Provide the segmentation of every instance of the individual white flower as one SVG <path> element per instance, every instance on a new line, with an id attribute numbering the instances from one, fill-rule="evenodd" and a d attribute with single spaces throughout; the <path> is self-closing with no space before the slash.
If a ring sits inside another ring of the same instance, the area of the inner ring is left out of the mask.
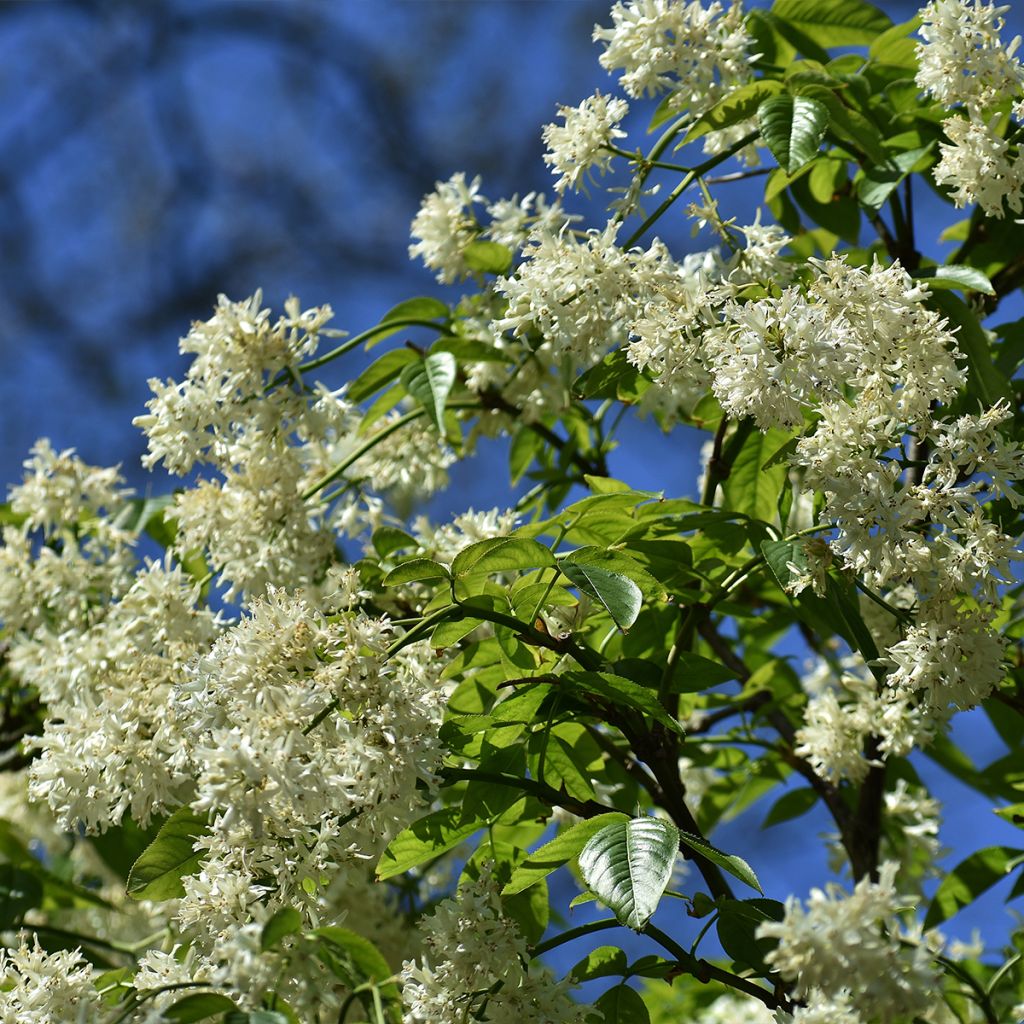
<path id="1" fill-rule="evenodd" d="M 542 136 L 547 149 L 543 159 L 559 177 L 555 187 L 561 194 L 568 187 L 578 191 L 592 167 L 606 173 L 614 155 L 607 148 L 613 140 L 626 137 L 626 133 L 617 127 L 628 112 L 628 104 L 624 99 L 609 97 L 598 91 L 576 107 L 561 105 L 558 111 L 564 125 L 549 124 L 544 127 Z"/>
<path id="2" fill-rule="evenodd" d="M 712 106 L 726 91 L 748 80 L 751 74 L 748 48 L 753 41 L 743 28 L 743 13 L 740 3 L 733 3 L 727 9 L 715 1 L 706 8 L 697 0 L 687 3 L 682 0 L 632 0 L 628 3 L 616 2 L 611 11 L 612 27 L 594 26 L 593 38 L 606 46 L 599 63 L 610 72 L 622 68 L 621 82 L 623 88 L 632 98 L 672 89 L 677 95 L 672 104 L 680 109 L 688 109 L 695 118 Z"/>
<path id="3" fill-rule="evenodd" d="M 0 1024 L 92 1024 L 101 1018 L 102 1007 L 99 994 L 93 983 L 94 975 L 91 967 L 78 949 L 47 953 L 36 944 L 33 949 L 24 944 L 14 950 L 0 949 Z"/>
<path id="4" fill-rule="evenodd" d="M 411 235 L 415 242 L 409 246 L 409 258 L 421 258 L 427 268 L 435 271 L 438 282 L 449 284 L 470 274 L 463 255 L 466 248 L 480 233 L 480 226 L 473 209 L 474 205 L 487 202 L 479 192 L 481 182 L 479 176 L 467 183 L 465 173 L 458 172 L 445 182 L 437 182 L 434 191 L 425 195 L 411 226 Z"/>
<path id="5" fill-rule="evenodd" d="M 478 1011 L 485 1011 L 487 1021 L 499 1024 L 583 1024 L 590 1008 L 574 1003 L 568 994 L 569 984 L 556 980 L 547 968 L 533 960 L 528 966 L 526 943 L 514 922 L 501 914 L 497 886 L 486 872 L 475 884 L 462 884 L 456 897 L 443 901 L 424 923 L 424 953 L 420 961 L 405 961 L 401 974 L 402 995 L 405 1005 L 404 1024 L 427 1024 L 468 1019 Z"/>
<path id="6" fill-rule="evenodd" d="M 786 568 L 791 577 L 785 587 L 786 592 L 796 597 L 805 590 L 810 589 L 818 596 L 825 596 L 828 578 L 828 571 L 832 563 L 832 554 L 827 542 L 818 538 L 811 538 L 800 543 L 799 548 L 798 562 L 788 562 Z"/>
<path id="7" fill-rule="evenodd" d="M 1015 55 L 1021 42 L 1018 35 L 1005 47 L 999 37 L 1004 24 L 1002 15 L 1010 9 L 1009 5 L 998 7 L 980 0 L 933 0 L 919 12 L 922 22 L 918 31 L 924 42 L 918 44 L 916 50 L 919 66 L 916 76 L 916 83 L 937 101 L 947 106 L 963 103 L 973 117 L 980 116 L 1004 99 L 1017 97 L 1024 85 L 1024 71 Z"/>
<path id="8" fill-rule="evenodd" d="M 778 946 L 766 956 L 766 961 L 793 985 L 796 996 L 808 999 L 817 989 L 827 998 L 842 1001 L 853 991 L 857 1010 L 865 1019 L 887 1024 L 927 1012 L 939 996 L 939 976 L 934 966 L 932 952 L 918 931 L 902 929 L 898 917 L 904 902 L 895 890 L 896 864 L 888 861 L 881 867 L 877 883 L 864 877 L 849 895 L 832 882 L 823 890 L 813 889 L 805 907 L 793 895 L 787 899 L 784 920 L 759 924 L 757 937 L 778 939 Z"/>
<path id="9" fill-rule="evenodd" d="M 943 122 L 943 129 L 950 142 L 939 142 L 941 158 L 932 171 L 937 185 L 953 188 L 952 196 L 957 209 L 976 202 L 987 216 L 1003 219 L 1007 205 L 1015 213 L 1021 213 L 1024 184 L 1024 158 L 1021 154 L 1011 155 L 1009 143 L 988 124 L 961 117 L 951 117 Z"/>

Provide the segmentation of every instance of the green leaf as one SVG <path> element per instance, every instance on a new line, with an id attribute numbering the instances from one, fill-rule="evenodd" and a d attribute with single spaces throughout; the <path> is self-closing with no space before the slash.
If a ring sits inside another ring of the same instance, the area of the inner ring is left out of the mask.
<path id="1" fill-rule="evenodd" d="M 715 130 L 719 130 L 750 119 L 755 116 L 761 103 L 782 91 L 783 87 L 782 83 L 771 79 L 761 79 L 744 85 L 731 91 L 708 110 L 692 127 L 685 138 L 683 143 L 690 143 Z"/>
<path id="2" fill-rule="evenodd" d="M 679 845 L 679 831 L 673 824 L 650 816 L 607 824 L 587 842 L 579 856 L 579 865 L 584 881 L 597 897 L 611 909 L 621 924 L 640 932 L 654 913 L 671 876 Z"/>
<path id="3" fill-rule="evenodd" d="M 880 10 L 864 0 L 775 0 L 770 10 L 772 15 L 794 27 L 803 35 L 823 48 L 867 45 L 892 27 L 891 19 Z"/>
<path id="4" fill-rule="evenodd" d="M 457 377 L 457 360 L 451 352 L 434 352 L 409 365 L 405 366 L 400 375 L 400 382 L 410 395 L 420 403 L 437 429 L 444 434 L 444 424 L 443 420 L 446 400 L 451 391 Z"/>
<path id="5" fill-rule="evenodd" d="M 617 812 L 597 815 L 576 823 L 533 852 L 513 870 L 510 880 L 501 891 L 503 896 L 513 895 L 530 887 L 578 855 L 594 833 L 626 815 Z"/>
<path id="6" fill-rule="evenodd" d="M 569 973 L 569 977 L 574 984 L 609 976 L 625 976 L 628 969 L 628 964 L 625 952 L 621 948 L 612 946 L 601 946 L 592 951 L 572 968 Z"/>
<path id="7" fill-rule="evenodd" d="M 672 680 L 670 690 L 674 693 L 692 693 L 699 692 L 731 680 L 735 678 L 735 673 L 717 662 L 699 655 L 683 652 L 679 656 L 675 673 Z"/>
<path id="8" fill-rule="evenodd" d="M 33 873 L 8 863 L 0 865 L 0 929 L 9 930 L 18 927 L 25 912 L 40 905 L 43 897 L 43 888 L 39 879 Z"/>
<path id="9" fill-rule="evenodd" d="M 261 949 L 265 952 L 277 946 L 282 939 L 301 930 L 303 922 L 302 916 L 299 911 L 292 907 L 284 907 L 277 911 L 264 926 L 261 935 Z"/>
<path id="10" fill-rule="evenodd" d="M 405 347 L 387 352 L 364 369 L 350 385 L 346 392 L 346 399 L 356 403 L 363 401 L 400 376 L 404 369 L 420 360 L 420 356 L 415 352 Z"/>
<path id="11" fill-rule="evenodd" d="M 392 839 L 380 858 L 376 871 L 377 880 L 384 880 L 400 874 L 456 846 L 484 826 L 486 822 L 474 817 L 464 821 L 461 807 L 447 807 L 433 812 L 409 826 Z"/>
<path id="12" fill-rule="evenodd" d="M 791 564 L 802 570 L 808 563 L 803 541 L 764 541 L 761 546 L 767 565 L 802 621 L 824 636 L 838 632 L 852 647 L 860 652 L 876 674 L 882 671 L 876 664 L 878 652 L 872 635 L 861 616 L 855 594 L 851 593 L 851 586 L 847 580 L 837 581 L 831 574 L 826 578 L 825 597 L 819 596 L 808 588 L 798 596 L 792 596 L 785 590 L 792 579 Z"/>
<path id="13" fill-rule="evenodd" d="M 237 1005 L 229 997 L 216 993 L 194 993 L 184 997 L 162 1012 L 162 1018 L 184 1024 L 204 1020 L 216 1015 L 238 1010 Z"/>
<path id="14" fill-rule="evenodd" d="M 770 970 L 764 958 L 777 945 L 774 939 L 757 939 L 756 934 L 758 926 L 769 921 L 782 921 L 785 909 L 778 901 L 764 899 L 743 900 L 721 900 L 717 907 L 719 915 L 716 924 L 718 936 L 724 950 L 735 961 L 752 968 L 759 973 L 768 974 Z"/>
<path id="15" fill-rule="evenodd" d="M 1013 390 L 1009 381 L 995 367 L 991 352 L 989 338 L 973 311 L 958 297 L 948 292 L 938 291 L 930 295 L 929 302 L 948 318 L 952 327 L 960 327 L 956 333 L 957 345 L 966 358 L 968 366 L 967 393 L 981 402 L 983 408 L 989 408 L 1003 397 L 1013 402 Z"/>
<path id="16" fill-rule="evenodd" d="M 748 435 L 732 463 L 732 468 L 722 487 L 726 507 L 765 522 L 774 523 L 779 519 L 778 507 L 780 496 L 787 480 L 788 466 L 781 462 L 768 466 L 768 462 L 791 439 L 788 432 L 772 428 L 765 433 L 755 429 Z"/>
<path id="17" fill-rule="evenodd" d="M 585 372 L 573 382 L 573 393 L 579 398 L 612 398 L 625 402 L 635 402 L 651 387 L 651 381 L 639 370 L 629 362 L 625 350 L 618 348 Z"/>
<path id="18" fill-rule="evenodd" d="M 650 601 L 663 601 L 667 599 L 665 588 L 653 575 L 631 556 L 623 551 L 592 545 L 583 545 L 567 555 L 561 564 L 568 563 L 579 566 L 592 566 L 624 575 L 638 586 L 643 597 Z M 630 492 L 622 495 L 595 496 L 583 500 L 572 507 L 575 511 L 566 510 L 566 514 L 574 514 L 580 523 L 592 517 L 581 514 L 588 509 L 588 502 L 593 501 L 595 505 L 607 508 L 621 503 L 622 507 L 632 507 L 637 501 Z M 604 515 L 597 515 L 598 520 L 604 519 Z"/>
<path id="19" fill-rule="evenodd" d="M 381 526 L 373 532 L 371 540 L 373 547 L 381 558 L 385 558 L 397 551 L 406 548 L 414 548 L 418 546 L 416 539 L 405 531 L 391 526 Z"/>
<path id="20" fill-rule="evenodd" d="M 594 1008 L 597 1013 L 588 1018 L 588 1024 L 599 1021 L 603 1024 L 650 1024 L 650 1015 L 644 1000 L 636 990 L 625 984 L 621 984 L 606 991 L 595 1003 Z"/>
<path id="21" fill-rule="evenodd" d="M 455 356 L 460 362 L 501 362 L 508 363 L 513 362 L 513 358 L 506 353 L 485 342 L 475 339 L 458 336 L 446 336 L 437 340 L 430 348 L 430 353 L 448 352 Z"/>
<path id="22" fill-rule="evenodd" d="M 748 863 L 738 856 L 725 854 L 700 837 L 681 831 L 679 835 L 680 841 L 699 853 L 711 862 L 758 891 L 763 893 L 756 875 Z"/>
<path id="23" fill-rule="evenodd" d="M 858 197 L 861 203 L 870 210 L 877 211 L 888 199 L 891 194 L 918 163 L 925 156 L 934 148 L 934 142 L 927 145 L 892 156 L 887 164 L 868 169 L 858 183 L 857 188 Z"/>
<path id="24" fill-rule="evenodd" d="M 197 839 L 208 832 L 209 828 L 206 816 L 195 815 L 187 806 L 174 813 L 159 830 L 155 839 L 134 864 L 127 879 L 127 894 L 133 898 L 160 901 L 185 895 L 181 879 L 195 872 L 208 853 L 204 850 L 195 851 L 194 846 Z"/>
<path id="25" fill-rule="evenodd" d="M 463 260 L 470 269 L 477 272 L 498 275 L 505 275 L 512 265 L 513 253 L 508 247 L 496 242 L 478 239 L 469 243 L 463 251 Z"/>
<path id="26" fill-rule="evenodd" d="M 450 311 L 447 305 L 438 299 L 432 297 L 422 296 L 412 298 L 399 303 L 387 312 L 381 319 L 381 325 L 394 320 L 449 320 Z M 374 336 L 365 346 L 368 350 L 403 328 L 397 327 L 389 331 L 382 331 Z M 352 398 L 350 393 L 347 397 Z"/>
<path id="27" fill-rule="evenodd" d="M 762 823 L 761 827 L 766 828 L 801 816 L 809 811 L 818 802 L 818 794 L 812 787 L 802 787 L 785 793 L 774 803 Z"/>
<path id="28" fill-rule="evenodd" d="M 640 712 L 649 718 L 658 721 L 671 730 L 682 734 L 683 730 L 678 721 L 667 713 L 655 691 L 624 677 L 608 673 L 569 671 L 555 678 L 570 684 L 572 687 L 601 697 L 608 701 Z"/>
<path id="29" fill-rule="evenodd" d="M 928 281 L 930 289 L 975 291 L 990 295 L 995 295 L 994 287 L 986 274 L 976 268 L 959 265 L 948 265 L 917 272 L 914 276 Z"/>
<path id="30" fill-rule="evenodd" d="M 567 558 L 560 561 L 560 570 L 579 590 L 597 600 L 603 605 L 619 628 L 625 630 L 635 622 L 643 604 L 643 597 L 640 587 L 625 575 L 590 564 L 576 564 Z"/>
<path id="31" fill-rule="evenodd" d="M 156 838 L 164 819 L 150 823 L 146 830 L 141 830 L 131 818 L 126 816 L 119 826 L 109 828 L 101 834 L 89 836 L 88 840 L 104 863 L 122 879 L 126 879 L 134 863 L 144 851 Z"/>
<path id="32" fill-rule="evenodd" d="M 757 118 L 763 139 L 782 168 L 792 174 L 813 159 L 823 139 L 829 124 L 828 108 L 816 99 L 806 96 L 777 95 L 762 102 L 757 109 Z"/>
<path id="33" fill-rule="evenodd" d="M 459 578 L 472 574 L 485 574 L 554 567 L 557 563 L 550 549 L 534 540 L 520 537 L 498 537 L 478 542 L 460 550 L 452 561 L 452 576 Z"/>
<path id="34" fill-rule="evenodd" d="M 235 1010 L 226 1014 L 224 1018 L 223 1024 L 294 1024 L 288 1016 L 274 1011 L 262 1009 L 246 1012 Z"/>
<path id="35" fill-rule="evenodd" d="M 1001 846 L 993 846 L 978 850 L 970 855 L 943 879 L 929 907 L 924 924 L 927 929 L 937 926 L 971 903 L 981 894 L 1003 879 L 1024 854 L 1024 850 Z"/>
<path id="36" fill-rule="evenodd" d="M 431 559 L 417 557 L 402 563 L 386 574 L 381 582 L 381 586 L 388 587 L 414 582 L 441 579 L 450 579 L 450 572 L 445 566 Z"/>
<path id="37" fill-rule="evenodd" d="M 345 954 L 360 979 L 380 983 L 392 976 L 392 971 L 386 960 L 374 943 L 360 935 L 346 928 L 338 926 L 326 926 L 314 930 L 310 934 Z M 393 997 L 397 992 L 396 986 L 392 983 L 382 987 L 382 991 Z"/>
<path id="38" fill-rule="evenodd" d="M 381 323 L 399 319 L 424 319 L 428 320 L 447 319 L 449 315 L 449 309 L 447 305 L 437 298 L 426 296 L 421 296 L 405 300 L 392 308 L 381 318 Z"/>

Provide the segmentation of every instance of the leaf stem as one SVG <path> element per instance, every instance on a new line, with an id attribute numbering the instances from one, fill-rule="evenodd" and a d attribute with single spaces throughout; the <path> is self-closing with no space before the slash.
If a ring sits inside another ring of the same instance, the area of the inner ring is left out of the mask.
<path id="1" fill-rule="evenodd" d="M 644 221 L 622 245 L 623 250 L 629 250 L 675 202 L 684 191 L 696 180 L 715 167 L 729 159 L 746 146 L 753 142 L 759 135 L 759 131 L 752 131 L 721 153 L 716 155 L 688 172 L 656 210 Z"/>
<path id="2" fill-rule="evenodd" d="M 531 958 L 535 958 L 578 938 L 600 931 L 619 926 L 619 923 L 616 918 L 612 917 L 590 922 L 569 930 L 559 935 L 531 947 L 530 952 Z"/>

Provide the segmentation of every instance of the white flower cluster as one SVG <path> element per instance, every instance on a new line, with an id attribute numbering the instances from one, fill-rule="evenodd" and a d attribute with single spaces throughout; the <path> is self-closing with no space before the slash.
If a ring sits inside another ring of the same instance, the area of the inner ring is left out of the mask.
<path id="1" fill-rule="evenodd" d="M 344 594 L 332 622 L 304 599 L 271 589 L 238 624 L 223 633 L 208 651 L 189 666 L 172 699 L 177 731 L 183 737 L 196 790 L 190 804 L 197 814 L 212 816 L 212 834 L 201 842 L 215 863 L 241 876 L 274 880 L 275 900 L 300 900 L 303 879 L 325 877 L 355 854 L 367 856 L 408 823 L 424 805 L 416 783 L 430 780 L 442 753 L 437 737 L 444 700 L 437 678 L 441 664 L 419 643 L 388 657 L 386 647 L 394 637 L 390 622 L 347 610 Z"/>
<path id="2" fill-rule="evenodd" d="M 934 935 L 922 935 L 918 927 L 902 928 L 898 916 L 904 904 L 894 888 L 897 865 L 889 861 L 881 867 L 877 883 L 863 878 L 849 895 L 833 882 L 826 890 L 812 889 L 806 908 L 794 897 L 788 897 L 783 921 L 762 923 L 757 930 L 757 937 L 778 939 L 778 945 L 765 959 L 793 988 L 794 994 L 807 1002 L 808 1012 L 794 1018 L 802 1024 L 820 1021 L 869 1021 L 888 1024 L 927 1013 L 939 996 L 938 977 L 930 944 L 939 941 Z M 822 1015 L 823 1006 L 831 1002 L 836 1008 L 834 1016 Z"/>
<path id="3" fill-rule="evenodd" d="M 492 325 L 496 332 L 512 331 L 514 335 L 536 332 L 556 363 L 567 355 L 579 367 L 590 367 L 616 344 L 625 341 L 631 323 L 646 297 L 663 289 L 672 289 L 680 283 L 680 271 L 663 244 L 656 239 L 648 250 L 634 249 L 625 252 L 615 243 L 619 226 L 610 222 L 603 231 L 590 231 L 582 241 L 569 232 L 535 231 L 524 250 L 524 260 L 515 276 L 498 280 L 497 289 L 508 298 L 507 314 Z"/>
<path id="4" fill-rule="evenodd" d="M 94 984 L 92 969 L 78 949 L 48 954 L 37 945 L 33 949 L 23 944 L 15 950 L 0 949 L 0 1024 L 93 1024 L 101 1018 L 100 996 Z"/>
<path id="5" fill-rule="evenodd" d="M 149 413 L 134 420 L 149 437 L 148 466 L 160 461 L 173 473 L 185 475 L 198 463 L 212 466 L 220 475 L 179 492 L 169 516 L 177 523 L 177 552 L 202 551 L 227 587 L 226 600 L 259 596 L 269 584 L 298 587 L 319 581 L 334 553 L 333 525 L 355 535 L 374 525 L 380 509 L 357 488 L 345 488 L 345 496 L 331 508 L 302 498 L 365 439 L 358 437 L 360 414 L 342 395 L 317 386 L 309 396 L 284 385 L 316 349 L 319 337 L 338 333 L 324 328 L 333 314 L 328 306 L 301 311 L 296 298 L 286 302 L 286 315 L 273 322 L 259 295 L 236 304 L 221 296 L 214 317 L 196 325 L 181 343 L 181 352 L 195 356 L 182 383 L 149 381 L 155 396 L 148 404 Z M 430 493 L 447 483 L 446 470 L 455 457 L 424 421 L 417 421 L 382 442 L 348 468 L 344 480 L 401 498 Z M 393 412 L 384 417 L 380 427 L 385 430 L 401 413 Z"/>
<path id="6" fill-rule="evenodd" d="M 989 217 L 1003 218 L 1006 206 L 1020 214 L 1024 200 L 1024 154 L 1011 152 L 1010 144 L 988 123 L 954 116 L 943 123 L 944 131 L 950 143 L 940 143 L 941 158 L 933 172 L 936 183 L 951 187 L 955 205 L 960 208 L 976 202 Z"/>
<path id="7" fill-rule="evenodd" d="M 775 225 L 761 225 L 759 213 L 754 223 L 731 231 L 746 239 L 726 261 L 715 250 L 689 255 L 679 264 L 673 258 L 657 238 L 646 248 L 624 251 L 616 244 L 620 226 L 612 221 L 602 231 L 592 230 L 581 238 L 576 232 L 535 229 L 523 250 L 523 260 L 514 275 L 497 280 L 496 289 L 508 299 L 507 309 L 491 323 L 492 338 L 499 347 L 508 348 L 507 332 L 530 341 L 528 356 L 520 364 L 526 371 L 538 366 L 546 377 L 568 357 L 573 369 L 588 369 L 616 345 L 625 345 L 628 361 L 656 379 L 642 399 L 645 411 L 658 410 L 669 421 L 704 394 L 715 376 L 722 391 L 748 389 L 753 402 L 761 393 L 767 411 L 778 398 L 777 390 L 765 390 L 765 359 L 740 354 L 725 359 L 722 352 L 735 353 L 740 323 L 720 323 L 722 305 L 750 282 L 786 282 L 792 278 L 792 267 L 781 256 L 790 239 Z M 507 374 L 501 363 L 488 363 L 472 374 L 469 386 L 498 385 Z M 553 408 L 534 373 L 524 376 L 533 392 L 517 403 L 524 408 L 540 402 L 542 408 Z M 759 316 L 766 308 L 732 302 L 728 307 L 738 319 Z M 825 305 L 810 314 L 823 321 L 830 311 Z M 794 290 L 789 305 L 796 309 L 799 294 Z M 720 350 L 714 347 L 714 337 L 721 338 Z"/>
<path id="8" fill-rule="evenodd" d="M 423 926 L 425 949 L 421 960 L 404 962 L 401 975 L 402 993 L 406 1008 L 404 1024 L 435 1024 L 440 1021 L 470 1020 L 480 1014 L 492 1024 L 583 1024 L 590 1008 L 576 1004 L 568 994 L 568 983 L 557 981 L 546 967 L 528 960 L 526 944 L 515 923 L 501 914 L 497 887 L 489 873 L 484 873 L 476 883 L 461 885 L 456 897 L 443 901 Z"/>
<path id="9" fill-rule="evenodd" d="M 181 750 L 181 737 L 168 713 L 173 689 L 191 659 L 213 639 L 218 622 L 209 609 L 197 607 L 199 587 L 177 566 L 150 563 L 140 572 L 124 597 L 108 606 L 105 616 L 83 631 L 65 630 L 51 637 L 42 649 L 28 650 L 14 662 L 22 681 L 34 685 L 48 708 L 43 734 L 34 741 L 39 753 L 29 768 L 32 798 L 47 802 L 63 826 L 74 829 L 79 823 L 94 832 L 119 823 L 126 812 L 144 828 L 152 816 L 177 806 L 192 783 Z"/>
<path id="10" fill-rule="evenodd" d="M 12 638 L 15 659 L 23 648 L 47 644 L 64 627 L 86 628 L 95 617 L 103 615 L 103 606 L 129 589 L 134 562 L 131 533 L 117 525 L 117 517 L 131 510 L 127 504 L 129 495 L 117 470 L 89 466 L 69 450 L 57 454 L 46 439 L 37 442 L 25 464 L 24 483 L 9 489 L 12 513 L 25 518 L 21 524 L 4 526 L 0 554 L 0 617 Z"/>
<path id="11" fill-rule="evenodd" d="M 543 194 L 531 192 L 521 199 L 517 196 L 490 203 L 479 191 L 481 183 L 479 176 L 467 183 L 465 173 L 458 172 L 445 182 L 437 182 L 434 191 L 424 196 L 419 210 L 411 225 L 411 235 L 415 242 L 409 246 L 410 259 L 420 258 L 428 269 L 435 271 L 438 282 L 450 284 L 471 275 L 473 271 L 465 258 L 466 247 L 478 239 L 496 242 L 514 250 L 523 243 L 531 226 L 542 226 L 556 231 L 569 220 L 557 202 L 549 203 Z M 475 206 L 484 206 L 491 221 L 488 225 L 481 224 L 474 210 Z"/>
<path id="12" fill-rule="evenodd" d="M 917 45 L 918 68 L 916 83 L 937 101 L 947 106 L 963 104 L 972 117 L 983 114 L 1007 98 L 1015 97 L 1024 85 L 1024 69 L 1015 55 L 1020 45 L 1020 37 L 1016 37 L 1005 47 L 1000 37 L 1004 22 L 1002 15 L 1011 9 L 1008 5 L 999 7 L 981 0 L 932 0 L 919 12 L 922 22 L 919 33 L 924 42 Z"/>
<path id="13" fill-rule="evenodd" d="M 616 2 L 611 11 L 612 27 L 594 26 L 593 39 L 603 43 L 605 48 L 600 58 L 601 65 L 609 71 L 622 69 L 621 84 L 627 94 L 636 98 L 669 90 L 676 94 L 673 105 L 698 117 L 728 91 L 747 81 L 751 75 L 748 49 L 754 40 L 744 30 L 741 3 L 732 3 L 726 10 L 717 0 L 705 8 L 699 0 L 688 3 L 677 0 L 632 0 L 627 4 Z"/>
<path id="14" fill-rule="evenodd" d="M 549 124 L 543 128 L 543 140 L 548 149 L 544 159 L 560 177 L 555 187 L 560 194 L 568 187 L 576 190 L 585 185 L 587 174 L 593 167 L 605 173 L 613 157 L 608 147 L 614 139 L 625 137 L 626 133 L 616 126 L 628 112 L 628 104 L 624 99 L 607 97 L 598 91 L 577 107 L 561 106 L 558 111 L 565 125 Z"/>
<path id="15" fill-rule="evenodd" d="M 1018 35 L 1005 47 L 1000 38 L 1006 6 L 998 7 L 980 0 L 933 0 L 920 11 L 922 43 L 917 46 L 919 67 L 915 81 L 924 91 L 946 107 L 962 104 L 966 116 L 951 116 L 942 123 L 949 142 L 940 144 L 941 159 L 934 169 L 936 183 L 951 187 L 957 208 L 976 202 L 988 216 L 1003 218 L 1006 205 L 1019 214 L 1024 200 L 1024 156 L 995 130 L 999 119 L 994 109 L 1015 99 L 1014 114 L 1019 116 L 1021 95 L 1024 90 L 1024 68 L 1015 55 L 1021 43 Z"/>

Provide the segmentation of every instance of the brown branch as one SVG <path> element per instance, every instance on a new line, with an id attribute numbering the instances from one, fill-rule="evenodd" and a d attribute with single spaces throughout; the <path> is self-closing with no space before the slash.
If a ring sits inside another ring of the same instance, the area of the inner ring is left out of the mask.
<path id="1" fill-rule="evenodd" d="M 818 776 L 812 767 L 794 752 L 795 731 L 789 720 L 780 710 L 769 708 L 765 717 L 780 736 L 786 745 L 780 752 L 786 764 L 803 777 L 824 802 L 837 826 L 845 849 L 854 864 L 854 835 L 855 823 L 851 816 L 850 810 L 837 787 Z M 698 631 L 721 661 L 735 673 L 737 679 L 744 684 L 749 680 L 752 674 L 744 661 L 735 652 L 718 630 L 713 620 L 709 617 L 698 623 Z M 772 704 L 775 698 L 768 691 L 748 697 L 743 703 L 752 711 L 757 711 Z"/>

